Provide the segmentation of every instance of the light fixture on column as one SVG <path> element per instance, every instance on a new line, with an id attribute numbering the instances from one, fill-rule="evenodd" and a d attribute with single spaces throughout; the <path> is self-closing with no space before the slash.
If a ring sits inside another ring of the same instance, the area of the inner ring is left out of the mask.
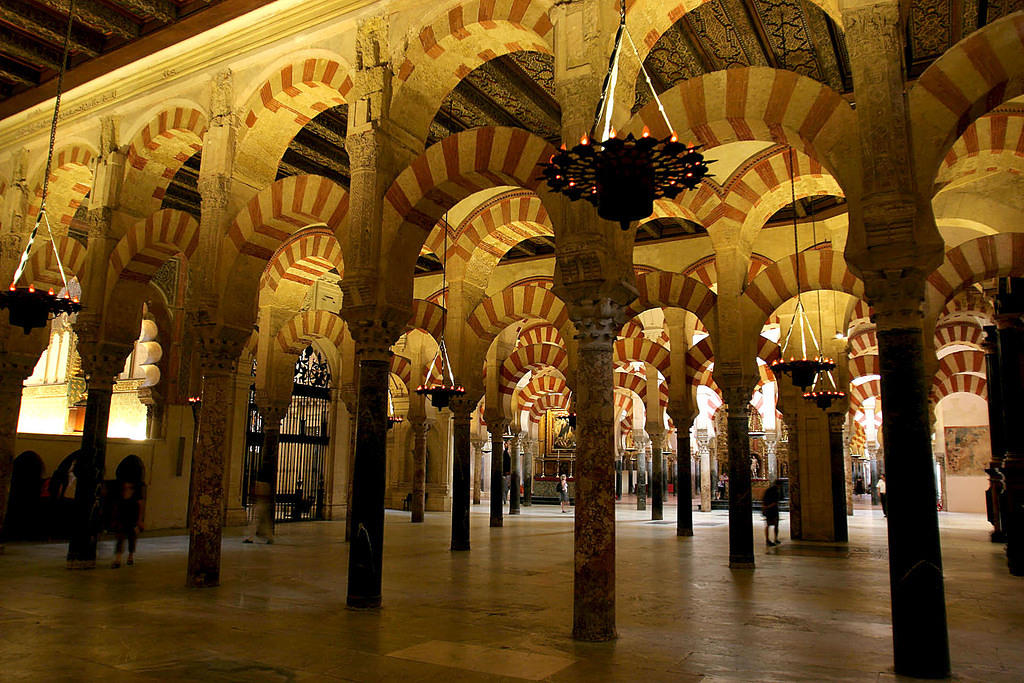
<path id="1" fill-rule="evenodd" d="M 835 362 L 831 359 L 824 357 L 807 317 L 802 299 L 800 257 L 795 186 L 795 154 L 792 146 L 789 151 L 790 163 L 794 245 L 797 292 L 797 301 L 793 319 L 781 348 L 782 357 L 772 362 L 770 366 L 773 372 L 789 375 L 794 385 L 799 387 L 805 392 L 814 385 L 819 374 L 835 368 Z M 800 331 L 801 357 L 791 356 L 785 359 L 785 352 L 788 347 L 794 330 L 799 326 Z M 811 341 L 811 347 L 806 343 L 809 336 Z"/>
<path id="2" fill-rule="evenodd" d="M 446 264 L 447 256 L 448 214 L 446 210 L 444 217 L 443 226 L 444 234 L 442 264 L 442 282 L 441 295 L 443 304 L 442 309 L 441 334 L 438 343 L 438 350 L 431 364 L 431 370 L 437 363 L 439 371 L 440 381 L 431 381 L 429 371 L 427 381 L 416 388 L 416 393 L 429 397 L 432 406 L 438 409 L 443 409 L 449 406 L 452 397 L 464 395 L 465 388 L 455 382 L 447 352 L 444 337 L 447 319 Z"/>
<path id="3" fill-rule="evenodd" d="M 584 199 L 596 207 L 601 218 L 619 222 L 623 230 L 628 230 L 631 221 L 643 219 L 653 214 L 653 201 L 660 198 L 674 199 L 684 189 L 694 189 L 708 174 L 708 164 L 699 150 L 702 146 L 680 143 L 626 26 L 626 2 L 622 0 L 619 25 L 609 65 L 591 129 L 582 136 L 579 144 L 568 150 L 564 144 L 543 166 L 543 178 L 550 188 L 574 201 Z M 669 136 L 661 139 L 652 137 L 646 125 L 639 139 L 631 133 L 624 138 L 619 138 L 611 124 L 623 35 L 631 47 L 666 125 L 671 132 Z M 598 124 L 603 127 L 598 138 Z"/>
<path id="4" fill-rule="evenodd" d="M 60 256 L 53 240 L 53 234 L 46 213 L 46 202 L 54 152 L 56 128 L 59 115 L 64 76 L 69 55 L 69 47 L 73 18 L 73 0 L 69 0 L 67 24 L 63 47 L 63 53 L 58 70 L 55 104 L 51 122 L 48 151 L 39 210 L 35 223 L 23 252 L 11 283 L 7 290 L 0 292 L 0 309 L 7 309 L 11 326 L 22 327 L 26 335 L 32 330 L 44 327 L 52 317 L 63 313 L 71 314 L 82 310 L 77 297 L 71 297 Z M 38 289 L 31 283 L 26 288 L 17 285 L 24 271 L 40 226 L 44 221 L 46 225 L 58 268 L 65 287 L 59 295 L 52 289 Z"/>

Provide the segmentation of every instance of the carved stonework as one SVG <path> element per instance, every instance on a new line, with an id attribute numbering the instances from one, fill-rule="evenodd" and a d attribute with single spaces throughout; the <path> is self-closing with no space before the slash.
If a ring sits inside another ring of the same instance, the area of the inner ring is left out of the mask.
<path id="1" fill-rule="evenodd" d="M 866 297 L 874 313 L 872 320 L 876 325 L 878 331 L 920 328 L 922 323 L 924 296 L 925 276 L 921 271 L 908 269 L 904 271 L 893 270 L 882 273 L 865 274 L 865 287 Z"/>
<path id="2" fill-rule="evenodd" d="M 625 321 L 625 308 L 607 298 L 594 301 L 584 302 L 571 307 L 571 316 L 578 332 L 575 337 L 579 342 L 580 350 L 599 349 L 610 349 L 616 338 L 618 333 Z"/>
<path id="3" fill-rule="evenodd" d="M 359 360 L 387 360 L 391 354 L 390 348 L 404 331 L 404 324 L 399 324 L 393 320 L 383 319 L 376 319 L 372 320 L 349 320 L 349 330 L 355 340 L 356 354 Z"/>

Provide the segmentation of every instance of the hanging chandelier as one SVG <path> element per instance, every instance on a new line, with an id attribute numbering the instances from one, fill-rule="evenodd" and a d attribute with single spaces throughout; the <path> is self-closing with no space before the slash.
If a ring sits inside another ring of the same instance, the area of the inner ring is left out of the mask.
<path id="1" fill-rule="evenodd" d="M 440 410 L 449 406 L 452 397 L 465 395 L 465 388 L 455 382 L 444 339 L 447 317 L 446 266 L 447 256 L 448 214 L 446 210 L 443 223 L 444 236 L 442 262 L 442 310 L 441 333 L 438 343 L 438 350 L 431 364 L 431 368 L 438 365 L 440 381 L 431 381 L 429 370 L 427 381 L 416 388 L 416 394 L 428 396 L 433 407 Z"/>
<path id="2" fill-rule="evenodd" d="M 63 47 L 63 54 L 58 71 L 55 105 L 51 122 L 48 151 L 38 215 L 11 282 L 7 290 L 0 291 L 0 308 L 8 311 L 10 324 L 15 327 L 21 327 L 27 335 L 33 330 L 44 327 L 53 316 L 76 313 L 82 309 L 78 298 L 70 296 L 67 281 L 46 212 L 46 202 L 54 152 L 56 129 L 59 115 L 64 76 L 69 55 L 70 38 L 73 20 L 73 0 L 69 0 L 67 24 Z M 19 286 L 18 282 L 25 270 L 40 224 L 45 222 L 64 287 L 60 294 L 51 289 L 39 289 L 30 283 L 27 287 Z"/>
<path id="3" fill-rule="evenodd" d="M 781 347 L 782 357 L 772 362 L 770 366 L 773 372 L 789 375 L 794 385 L 799 387 L 805 392 L 816 383 L 820 373 L 832 370 L 836 365 L 832 359 L 824 357 L 811 325 L 808 321 L 802 298 L 799 240 L 798 234 L 797 207 L 795 192 L 795 156 L 792 146 L 789 153 L 790 161 L 794 247 L 797 290 L 797 301 L 794 316 L 784 342 Z M 800 331 L 801 356 L 785 358 L 784 354 L 789 345 L 793 332 L 799 326 Z M 811 341 L 810 356 L 807 341 L 809 336 Z"/>
<path id="4" fill-rule="evenodd" d="M 395 412 L 393 400 L 391 391 L 389 386 L 387 394 L 388 404 L 387 402 L 388 414 L 388 422 L 387 429 L 389 430 L 394 426 L 402 422 L 403 418 Z"/>
<path id="5" fill-rule="evenodd" d="M 833 403 L 846 397 L 846 393 L 840 390 L 832 373 L 832 368 L 818 373 L 810 390 L 803 394 L 804 399 L 813 402 L 822 410 L 828 409 Z M 821 290 L 817 290 L 819 332 L 824 340 L 824 331 L 822 321 Z M 811 215 L 812 225 L 812 242 L 817 245 L 815 220 L 812 211 Z M 836 302 L 835 293 L 833 290 L 833 318 L 834 326 L 838 329 L 835 317 Z M 829 384 L 824 383 L 827 377 Z"/>
<path id="6" fill-rule="evenodd" d="M 572 201 L 583 199 L 595 206 L 601 218 L 619 222 L 623 230 L 628 230 L 631 221 L 640 220 L 652 214 L 654 200 L 662 198 L 673 199 L 685 189 L 694 189 L 708 174 L 708 163 L 700 152 L 702 146 L 680 143 L 626 26 L 626 2 L 621 0 L 620 21 L 608 69 L 590 132 L 582 136 L 579 144 L 568 150 L 564 144 L 542 167 L 543 178 L 551 190 L 564 195 Z M 667 127 L 672 133 L 666 138 L 653 138 L 645 125 L 640 139 L 631 133 L 620 139 L 611 125 L 618 68 L 623 35 L 630 44 Z M 600 140 L 596 136 L 599 123 L 603 126 Z"/>

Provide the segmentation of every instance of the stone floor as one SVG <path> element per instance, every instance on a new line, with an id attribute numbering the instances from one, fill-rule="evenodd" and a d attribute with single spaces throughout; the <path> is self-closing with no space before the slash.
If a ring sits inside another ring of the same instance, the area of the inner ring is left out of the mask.
<path id="1" fill-rule="evenodd" d="M 677 539 L 673 522 L 651 523 L 648 514 L 618 508 L 618 641 L 597 645 L 571 641 L 572 516 L 552 507 L 534 507 L 490 530 L 485 508 L 473 509 L 473 551 L 454 555 L 448 551 L 449 519 L 442 513 L 428 513 L 425 525 L 411 525 L 403 513 L 387 514 L 384 608 L 373 614 L 344 609 L 347 554 L 340 523 L 282 525 L 276 545 L 242 545 L 238 529 L 225 537 L 222 587 L 199 590 L 183 588 L 187 537 L 176 535 L 142 538 L 137 567 L 77 572 L 63 570 L 63 544 L 9 544 L 0 561 L 0 680 L 154 680 L 267 681 L 308 680 L 409 681 L 544 680 L 563 681 L 892 680 L 884 520 L 876 510 L 856 510 L 849 548 L 787 542 L 777 549 L 765 549 L 758 521 L 758 569 L 753 572 L 728 570 L 726 512 L 695 513 L 695 537 Z M 1024 681 L 1024 581 L 1007 575 L 1002 548 L 987 542 L 985 521 L 978 516 L 942 514 L 950 635 L 955 675 L 964 681 Z M 666 520 L 674 519 L 675 507 L 666 507 Z"/>

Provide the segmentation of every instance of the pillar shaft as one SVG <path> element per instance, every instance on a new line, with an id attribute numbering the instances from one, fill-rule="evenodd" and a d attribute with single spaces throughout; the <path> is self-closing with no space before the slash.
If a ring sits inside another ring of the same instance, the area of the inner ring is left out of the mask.
<path id="1" fill-rule="evenodd" d="M 495 418 L 488 420 L 488 426 L 491 442 L 490 493 L 490 527 L 503 527 L 503 502 L 504 488 L 503 465 L 503 434 L 507 424 Z"/>
<path id="2" fill-rule="evenodd" d="M 510 448 L 511 461 L 510 476 L 509 509 L 509 515 L 520 515 L 520 497 L 519 493 L 520 481 L 520 469 L 519 465 L 520 443 L 520 438 L 517 434 L 511 441 Z"/>
<path id="3" fill-rule="evenodd" d="M 1019 430 L 1010 429 L 1024 413 L 1024 337 L 1024 278 L 1002 278 L 999 284 L 999 293 L 996 299 L 996 316 L 998 328 L 999 364 L 1001 383 L 1002 415 L 1004 428 L 1002 433 L 1004 454 L 1001 470 L 1005 479 L 1005 494 L 1003 515 L 1007 544 L 1006 550 L 1009 570 L 1013 576 L 1024 576 L 1024 441 Z"/>
<path id="4" fill-rule="evenodd" d="M 24 380 L 32 374 L 37 354 L 21 354 L 7 350 L 0 354 L 0 529 L 3 529 L 9 500 L 9 494 L 13 469 L 13 463 L 16 453 L 17 427 L 20 411 Z M 0 544 L 0 554 L 4 547 Z"/>
<path id="5" fill-rule="evenodd" d="M 533 450 L 535 442 L 532 438 L 524 442 L 521 456 L 522 460 L 523 480 L 523 495 L 522 506 L 532 506 L 533 459 Z"/>
<path id="6" fill-rule="evenodd" d="M 677 536 L 693 536 L 691 461 L 691 442 L 688 426 L 678 426 L 677 441 Z"/>
<path id="7" fill-rule="evenodd" d="M 652 465 L 652 493 L 651 520 L 663 520 L 664 490 L 664 482 L 665 476 L 662 452 L 665 432 L 657 431 L 650 432 Z"/>
<path id="8" fill-rule="evenodd" d="M 608 310 L 575 321 L 578 332 L 577 395 L 577 436 L 575 482 L 576 498 L 574 540 L 574 570 L 573 637 L 593 642 L 615 638 L 615 544 L 614 465 L 615 442 L 613 372 L 613 345 L 619 325 L 614 315 L 617 307 L 608 301 Z"/>
<path id="9" fill-rule="evenodd" d="M 381 586 L 383 551 L 384 503 L 386 480 L 387 398 L 389 368 L 387 349 L 380 343 L 362 345 L 357 340 L 358 377 L 357 392 L 356 440 L 351 501 L 351 533 L 349 553 L 347 605 L 356 608 L 375 608 L 381 606 Z"/>
<path id="10" fill-rule="evenodd" d="M 888 505 L 888 531 L 895 671 L 899 674 L 938 678 L 949 674 L 949 658 L 943 578 L 937 513 L 927 389 L 925 380 L 923 335 L 919 315 L 902 315 L 879 311 L 876 315 L 881 395 L 886 414 L 883 429 Z"/>
<path id="11" fill-rule="evenodd" d="M 646 451 L 646 444 L 642 442 L 638 443 L 635 442 L 637 447 L 636 466 L 637 475 L 636 486 L 636 496 L 637 500 L 636 505 L 637 510 L 647 510 L 647 474 Z"/>
<path id="12" fill-rule="evenodd" d="M 750 392 L 745 386 L 724 389 L 728 404 L 727 429 L 727 442 L 729 462 L 729 562 L 731 568 L 754 568 L 752 504 L 748 411 Z"/>
<path id="13" fill-rule="evenodd" d="M 1002 543 L 1007 541 L 1004 522 L 1005 482 L 1002 466 L 1005 449 L 1004 426 L 1003 422 L 1002 381 L 999 363 L 999 353 L 998 332 L 995 326 L 986 326 L 984 347 L 986 355 L 987 393 L 987 400 L 991 449 L 992 456 L 986 472 L 989 476 L 989 487 L 986 493 L 987 518 L 993 527 L 990 537 L 993 542 Z"/>
<path id="14" fill-rule="evenodd" d="M 454 467 L 452 507 L 451 551 L 470 551 L 470 491 L 471 481 L 470 470 L 471 448 L 471 436 L 470 431 L 472 411 L 475 406 L 466 397 L 452 400 Z M 499 493 L 498 502 L 500 511 L 501 498 Z"/>
<path id="15" fill-rule="evenodd" d="M 424 519 L 425 507 L 426 464 L 427 444 L 427 437 L 429 426 L 426 420 L 412 420 L 411 424 L 414 438 L 413 455 L 412 497 L 410 502 L 411 518 L 412 523 L 422 523 Z"/>
<path id="16" fill-rule="evenodd" d="M 833 519 L 834 540 L 838 542 L 848 542 L 848 530 L 846 506 L 846 466 L 843 442 L 843 431 L 844 413 L 831 412 L 827 414 L 829 433 L 829 446 L 831 473 L 831 487 Z"/>

